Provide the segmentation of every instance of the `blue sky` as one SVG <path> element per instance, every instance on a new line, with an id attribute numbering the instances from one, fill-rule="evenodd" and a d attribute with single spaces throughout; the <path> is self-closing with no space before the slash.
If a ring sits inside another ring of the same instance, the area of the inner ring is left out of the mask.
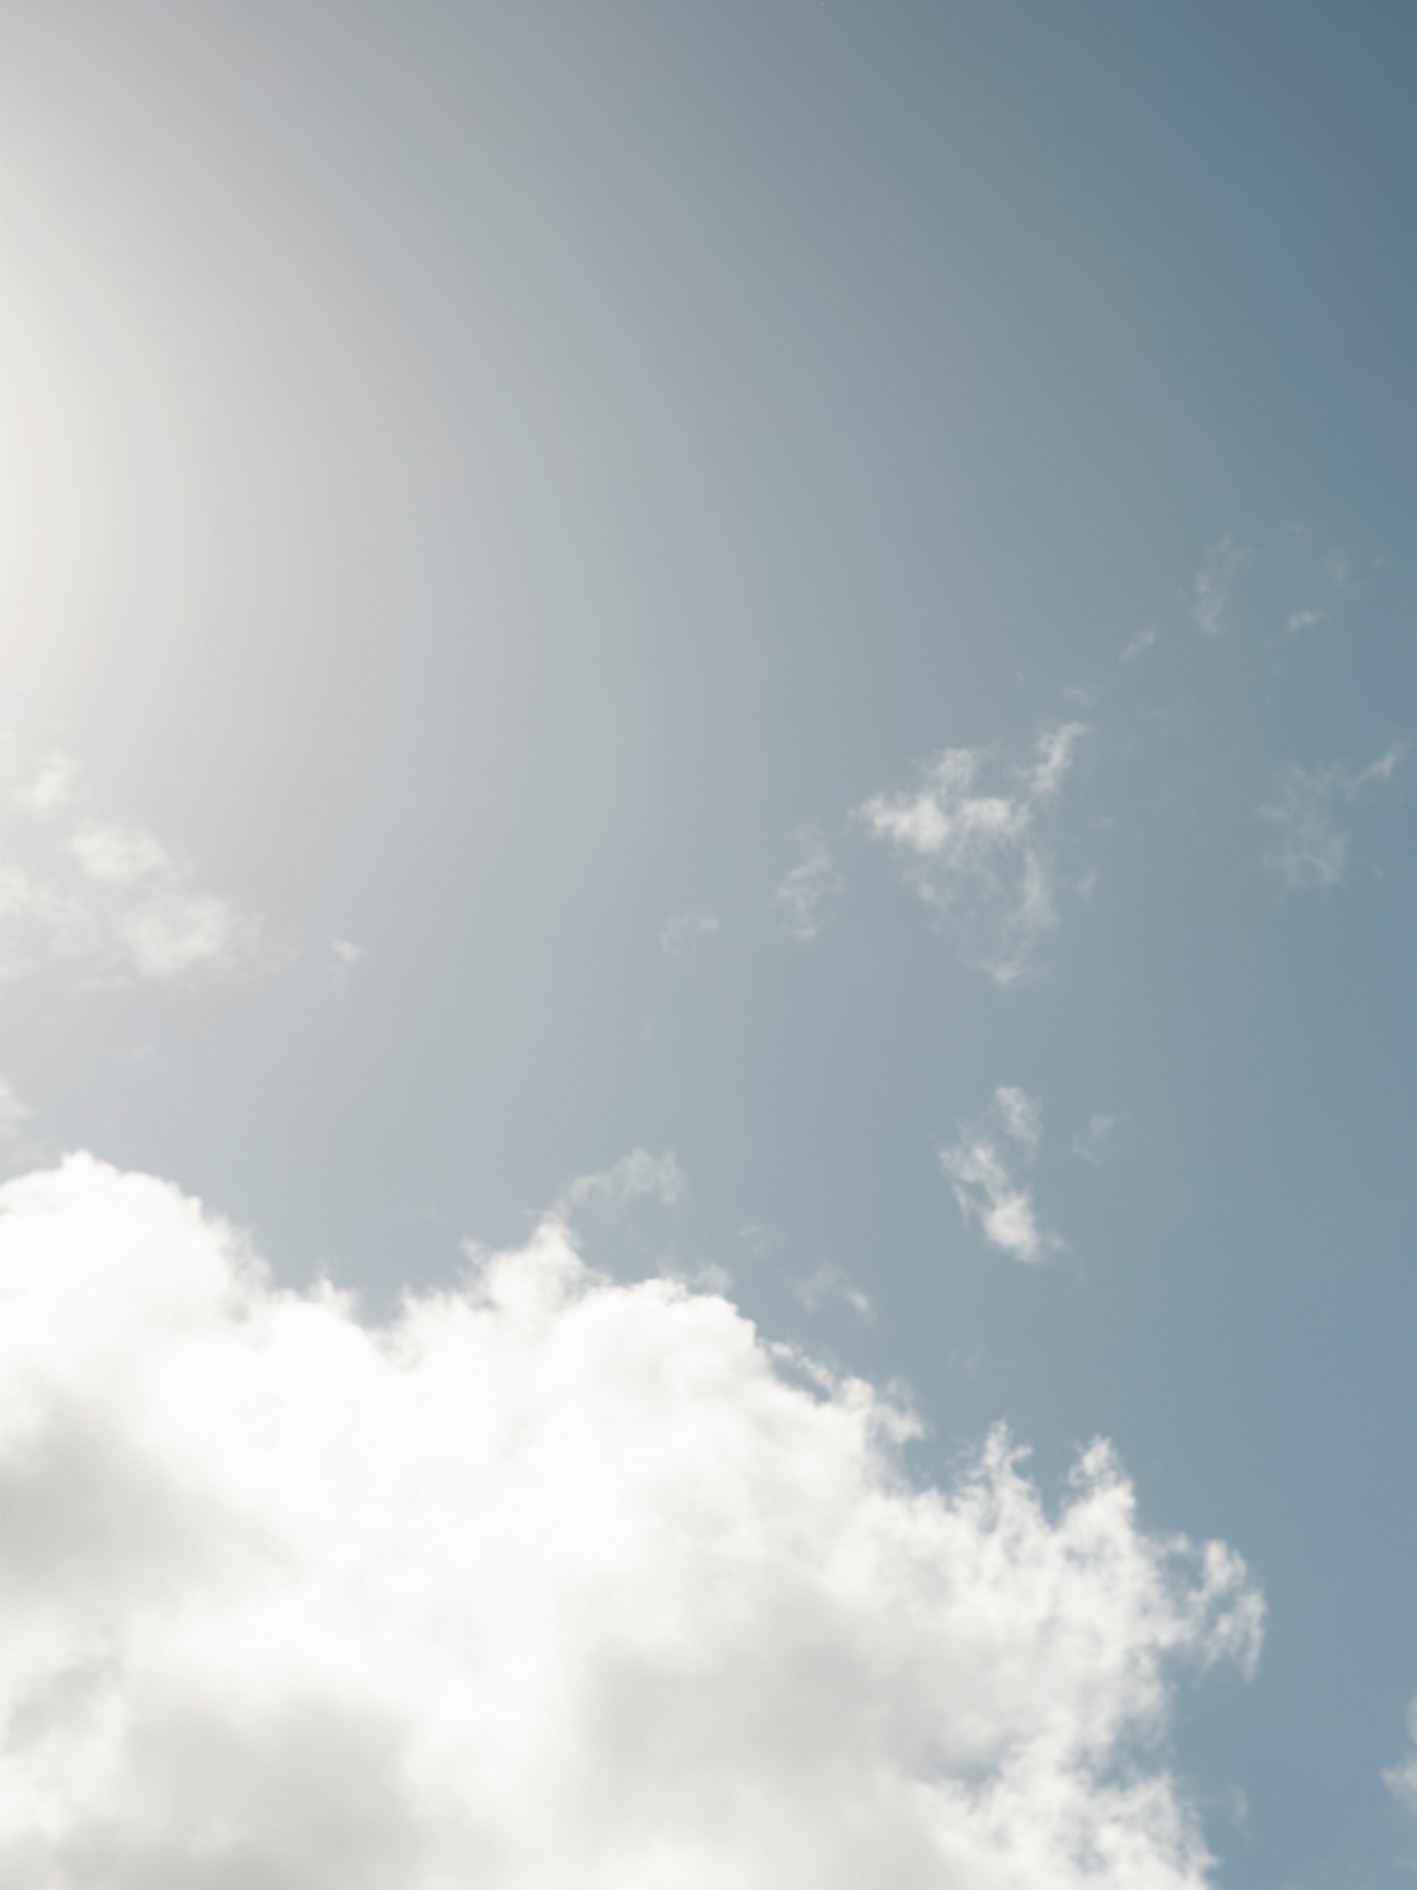
<path id="1" fill-rule="evenodd" d="M 1404 1718 L 1417 1690 L 1414 1199 L 1414 472 L 1413 14 L 1401 5 L 597 6 L 84 6 L 12 7 L 7 51 L 9 553 L 5 775 L 10 937 L 4 1061 L 16 1228 L 125 1225 L 129 1207 L 25 1183 L 75 1150 L 182 1191 L 241 1228 L 290 1289 L 329 1275 L 377 1322 L 461 1277 L 463 1241 L 512 1252 L 552 1224 L 614 1282 L 682 1279 L 828 1370 L 909 1398 L 921 1433 L 899 1447 L 915 1487 L 949 1489 L 962 1453 L 1006 1422 L 1055 1518 L 1079 1450 L 1109 1439 L 1149 1534 L 1231 1544 L 1268 1611 L 1257 1665 L 1216 1641 L 1214 1673 L 1169 1678 L 1167 1732 L 1148 1760 L 1196 1811 L 1215 1859 L 1132 1880 L 1305 1890 L 1403 1883 L 1417 1860 L 1417 1763 Z"/>

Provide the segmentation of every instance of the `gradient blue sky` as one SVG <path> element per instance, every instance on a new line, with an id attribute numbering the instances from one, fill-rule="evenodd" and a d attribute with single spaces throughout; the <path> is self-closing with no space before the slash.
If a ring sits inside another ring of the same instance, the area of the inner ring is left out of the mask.
<path id="1" fill-rule="evenodd" d="M 13 1175 L 74 1148 L 169 1179 L 245 1226 L 288 1282 L 328 1270 L 377 1312 L 456 1271 L 460 1237 L 509 1244 L 569 1183 L 640 1148 L 677 1157 L 687 1193 L 586 1237 L 616 1275 L 719 1269 L 759 1326 L 879 1382 L 905 1379 L 930 1430 L 911 1458 L 927 1478 L 1001 1417 L 1030 1445 L 1045 1490 L 1096 1433 L 1116 1444 L 1150 1526 L 1233 1543 L 1265 1590 L 1270 1622 L 1258 1674 L 1185 1691 L 1174 1743 L 1231 1890 L 1399 1885 L 1417 1862 L 1417 1822 L 1388 1787 L 1417 1683 L 1417 1145 L 1414 510 L 1417 499 L 1417 12 L 1393 3 L 568 5 L 13 3 L 6 32 L 10 497 L 6 829 L 24 883 L 5 1012 Z M 908 808 L 944 750 L 971 750 L 973 778 L 943 810 L 977 837 L 929 855 L 874 832 L 868 806 Z M 156 835 L 166 918 L 135 932 L 128 868 L 73 852 L 76 836 Z M 959 1188 L 1031 1191 L 1039 1263 L 992 1242 Z M 1081 726 L 1058 784 L 1038 786 L 1039 739 Z M 1037 1135 L 1012 1134 L 1003 1087 L 1037 1104 Z M 1023 873 L 1056 922 L 1019 918 Z M 82 772 L 37 795 L 52 757 Z"/>

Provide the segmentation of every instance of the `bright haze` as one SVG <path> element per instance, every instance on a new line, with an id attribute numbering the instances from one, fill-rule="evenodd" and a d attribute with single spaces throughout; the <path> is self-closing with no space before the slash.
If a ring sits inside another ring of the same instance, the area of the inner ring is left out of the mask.
<path id="1" fill-rule="evenodd" d="M 1396 1890 L 1417 1866 L 1417 735 L 1416 12 L 1395 0 L 1292 0 L 507 4 L 14 0 L 4 63 L 3 1080 L 0 1084 L 0 1874 L 26 1890 Z"/>

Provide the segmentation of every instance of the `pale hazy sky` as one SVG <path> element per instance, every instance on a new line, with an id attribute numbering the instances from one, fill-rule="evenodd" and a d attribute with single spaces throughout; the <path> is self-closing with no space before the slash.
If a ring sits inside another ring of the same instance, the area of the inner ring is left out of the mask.
<path id="1" fill-rule="evenodd" d="M 1399 0 L 648 5 L 13 0 L 5 51 L 4 1148 L 10 1795 L 0 1853 L 23 1890 L 765 1885 L 1385 1890 L 1417 1863 L 1417 889 L 1416 14 Z"/>

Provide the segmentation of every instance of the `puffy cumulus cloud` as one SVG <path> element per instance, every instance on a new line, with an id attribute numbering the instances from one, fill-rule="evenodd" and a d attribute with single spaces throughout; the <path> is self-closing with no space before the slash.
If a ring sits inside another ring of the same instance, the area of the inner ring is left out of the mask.
<path id="1" fill-rule="evenodd" d="M 801 1303 L 813 1313 L 833 1301 L 843 1302 L 861 1319 L 871 1323 L 875 1317 L 875 1310 L 869 1295 L 854 1282 L 843 1268 L 827 1266 L 793 1281 L 793 1291 Z"/>
<path id="2" fill-rule="evenodd" d="M 0 920 L 4 921 L 6 969 L 14 977 L 55 960 L 73 961 L 101 980 L 133 977 L 158 982 L 232 973 L 260 959 L 261 924 L 230 901 L 196 888 L 191 868 L 147 829 L 94 816 L 76 762 L 56 755 L 9 796 L 13 815 L 8 827 L 8 858 L 0 873 Z"/>
<path id="3" fill-rule="evenodd" d="M 773 901 L 782 929 L 791 936 L 805 943 L 815 940 L 826 922 L 831 903 L 842 891 L 844 882 L 825 839 L 816 829 L 807 829 L 799 838 L 803 856 L 787 873 L 775 891 Z"/>
<path id="4" fill-rule="evenodd" d="M 1412 1745 L 1404 1758 L 1397 1764 L 1383 1771 L 1383 1779 L 1392 1795 L 1404 1809 L 1417 1816 L 1417 1699 L 1414 1699 L 1407 1712 L 1407 1731 Z"/>
<path id="5" fill-rule="evenodd" d="M 0 1358 L 6 1519 L 0 1863 L 13 1890 L 228 1890 L 229 1886 L 660 1890 L 857 1890 L 866 1882 L 976 1890 L 1182 1890 L 1208 1881 L 1204 1841 L 1159 1752 L 1178 1664 L 1254 1659 L 1261 1605 L 1232 1551 L 1144 1534 L 1127 1484 L 1105 1445 L 1083 1455 L 1059 1513 L 1047 1513 L 1005 1436 L 993 1436 L 950 1489 L 912 1488 L 896 1460 L 909 1418 L 861 1382 L 833 1380 L 763 1341 L 730 1303 L 659 1279 L 621 1286 L 589 1272 L 553 1218 L 520 1251 L 481 1256 L 459 1288 L 409 1297 L 394 1324 L 370 1329 L 336 1290 L 277 1291 L 242 1237 L 168 1185 L 78 1156 L 0 1189 Z"/>
<path id="6" fill-rule="evenodd" d="M 968 965 L 986 971 L 1000 987 L 1014 984 L 1033 971 L 1038 943 L 1057 923 L 1058 871 L 1046 829 L 1086 728 L 1071 722 L 1041 736 L 1029 765 L 1008 769 L 1004 787 L 991 793 L 980 788 L 988 757 L 981 749 L 946 749 L 926 770 L 922 786 L 914 793 L 874 796 L 857 811 L 873 835 L 891 843 L 907 857 L 909 875 Z"/>
<path id="7" fill-rule="evenodd" d="M 1227 627 L 1226 620 L 1236 586 L 1255 560 L 1254 549 L 1235 540 L 1226 532 L 1207 548 L 1193 583 L 1191 603 L 1193 620 L 1202 634 L 1214 637 Z"/>
<path id="8" fill-rule="evenodd" d="M 1019 1178 L 1018 1170 L 1033 1160 L 1041 1138 L 1041 1111 L 1038 1103 L 1016 1087 L 1000 1085 L 983 1115 L 960 1123 L 958 1142 L 940 1150 L 940 1166 L 952 1180 L 955 1197 L 966 1225 L 976 1220 L 987 1243 L 1023 1262 L 1036 1263 L 1065 1245 L 1058 1235 L 1040 1226 L 1030 1187 Z"/>
<path id="9" fill-rule="evenodd" d="M 1288 891 L 1326 890 L 1342 883 L 1346 871 L 1350 836 L 1339 817 L 1340 809 L 1354 805 L 1368 789 L 1390 782 L 1406 751 L 1402 744 L 1394 744 L 1366 768 L 1358 769 L 1345 764 L 1331 764 L 1311 771 L 1291 762 L 1279 772 L 1271 798 L 1259 810 L 1260 818 L 1276 830 L 1276 843 L 1266 860 Z"/>

